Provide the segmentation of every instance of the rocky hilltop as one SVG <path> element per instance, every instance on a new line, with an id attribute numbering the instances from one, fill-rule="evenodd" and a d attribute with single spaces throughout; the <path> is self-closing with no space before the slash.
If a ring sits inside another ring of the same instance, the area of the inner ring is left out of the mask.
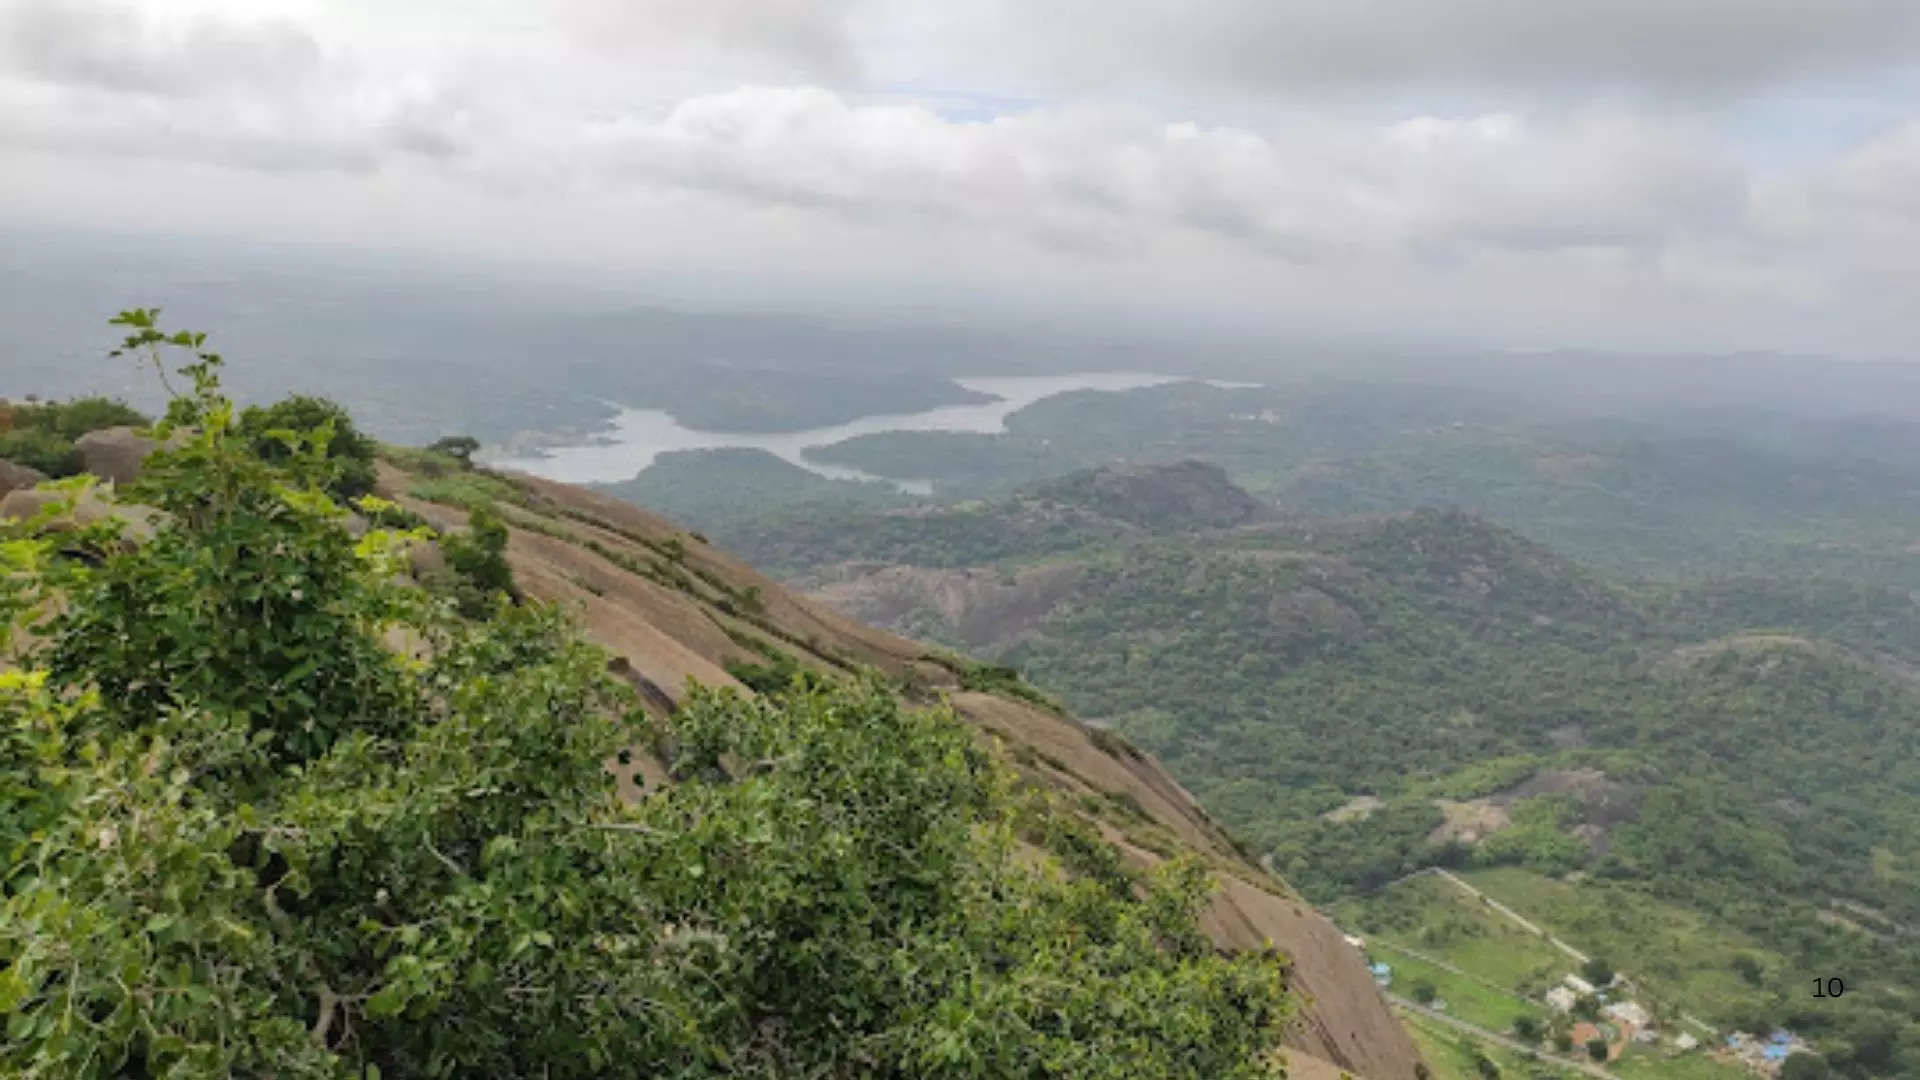
<path id="1" fill-rule="evenodd" d="M 1229 527 L 1249 523 L 1271 515 L 1268 506 L 1232 483 L 1220 466 L 1192 459 L 1169 464 L 1116 465 L 1079 471 L 1035 489 L 1039 499 L 1083 507 L 1097 514 L 1155 531 Z"/>

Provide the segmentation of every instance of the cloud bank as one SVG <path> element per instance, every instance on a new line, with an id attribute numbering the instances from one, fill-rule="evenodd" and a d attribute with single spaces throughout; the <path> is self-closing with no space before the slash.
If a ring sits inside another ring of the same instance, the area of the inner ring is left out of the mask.
<path id="1" fill-rule="evenodd" d="M 1920 328 L 1906 310 L 1920 237 L 1920 109 L 1891 91 L 1912 69 L 1920 7 L 1888 1 L 1510 4 L 1488 0 L 1248 3 L 893 6 L 882 0 L 651 0 L 638 4 L 569 0 L 532 26 L 512 6 L 410 4 L 354 19 L 181 4 L 0 0 L 0 164 L 27 214 L 113 220 L 101 169 L 138 169 L 146 208 L 266 236 L 349 235 L 426 250 L 492 249 L 726 278 L 832 279 L 851 296 L 882 282 L 890 296 L 1004 295 L 1015 283 L 1083 305 L 1163 303 L 1188 317 L 1339 312 L 1506 335 L 1680 342 L 1907 351 Z M 1772 103 L 1846 88 L 1864 126 L 1835 144 L 1766 123 Z"/>

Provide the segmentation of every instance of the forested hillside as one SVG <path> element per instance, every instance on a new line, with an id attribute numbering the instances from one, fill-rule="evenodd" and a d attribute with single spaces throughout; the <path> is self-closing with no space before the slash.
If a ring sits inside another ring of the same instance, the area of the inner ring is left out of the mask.
<path id="1" fill-rule="evenodd" d="M 918 514 L 872 513 L 873 528 L 848 528 L 866 547 L 830 547 L 831 563 L 795 571 L 849 613 L 989 654 L 1159 755 L 1199 798 L 1316 901 L 1359 896 L 1422 866 L 1519 866 L 1673 901 L 1757 942 L 1767 959 L 1710 1020 L 1754 1031 L 1788 1024 L 1821 1040 L 1844 1075 L 1891 1078 L 1920 1067 L 1914 988 L 1920 985 L 1920 604 L 1905 592 L 1835 580 L 1733 579 L 1642 587 L 1606 578 L 1468 513 L 1433 511 L 1150 532 L 1045 494 L 1059 486 L 1008 500 Z M 1843 972 L 1850 990 L 1843 1002 L 1811 998 L 1811 972 Z M 790 566 L 798 556 L 792 536 L 767 534 L 763 553 Z"/>
<path id="2" fill-rule="evenodd" d="M 1797 415 L 1780 406 L 1692 408 L 1645 403 L 1633 410 L 1534 389 L 1411 384 L 1406 381 L 1281 377 L 1265 387 L 1224 387 L 1188 382 L 1115 393 L 1070 393 L 1047 398 L 1009 416 L 1006 433 L 886 432 L 808 450 L 810 460 L 928 484 L 940 504 L 1027 493 L 1074 471 L 1106 466 L 1199 459 L 1222 467 L 1244 488 L 1286 513 L 1322 516 L 1397 512 L 1428 507 L 1460 506 L 1610 574 L 1680 581 L 1731 574 L 1836 578 L 1920 589 L 1915 544 L 1920 522 L 1920 422 L 1885 418 Z M 752 537 L 770 529 L 753 501 L 718 507 L 655 490 L 648 494 L 714 534 Z M 825 534 L 852 522 L 843 512 L 818 506 L 786 515 L 788 525 Z M 722 485 L 731 473 L 715 461 L 678 463 L 683 490 L 693 474 Z"/>
<path id="3" fill-rule="evenodd" d="M 5 661 L 0 670 L 0 1004 L 4 1071 L 17 1076 L 1097 1076 L 1416 1075 L 1417 1057 L 1337 932 L 1261 869 L 1139 750 L 1083 727 L 1007 674 L 847 622 L 796 597 L 662 520 L 574 489 L 488 474 L 439 452 L 376 450 L 338 409 L 311 399 L 237 412 L 201 335 L 161 333 L 149 311 L 123 313 L 127 352 L 182 388 L 161 423 L 81 433 L 79 471 L 63 482 L 12 469 L 0 513 Z"/>

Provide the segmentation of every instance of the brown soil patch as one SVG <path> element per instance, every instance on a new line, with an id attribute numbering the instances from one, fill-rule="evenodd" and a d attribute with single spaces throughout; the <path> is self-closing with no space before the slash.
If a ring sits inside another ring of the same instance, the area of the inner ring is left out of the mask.
<path id="1" fill-rule="evenodd" d="M 1428 842 L 1438 844 L 1453 841 L 1471 845 L 1512 824 L 1511 818 L 1505 806 L 1492 799 L 1478 799 L 1463 802 L 1441 799 L 1434 802 L 1447 819 L 1429 834 Z"/>

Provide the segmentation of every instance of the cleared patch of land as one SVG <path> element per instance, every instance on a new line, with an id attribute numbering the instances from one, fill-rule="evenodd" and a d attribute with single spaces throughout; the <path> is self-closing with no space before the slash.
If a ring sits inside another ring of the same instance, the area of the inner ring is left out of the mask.
<path id="1" fill-rule="evenodd" d="M 1673 1003 L 1715 1024 L 1726 1024 L 1736 1015 L 1765 1000 L 1767 992 L 1798 975 L 1784 970 L 1784 959 L 1762 943 L 1717 924 L 1706 916 L 1623 887 L 1594 882 L 1574 885 L 1515 867 L 1464 872 L 1463 879 L 1523 913 L 1550 931 L 1609 961 L 1621 971 L 1629 973 L 1646 995 L 1662 1003 Z M 1760 966 L 1760 982 L 1750 982 L 1734 967 L 1736 955 L 1750 954 Z"/>

